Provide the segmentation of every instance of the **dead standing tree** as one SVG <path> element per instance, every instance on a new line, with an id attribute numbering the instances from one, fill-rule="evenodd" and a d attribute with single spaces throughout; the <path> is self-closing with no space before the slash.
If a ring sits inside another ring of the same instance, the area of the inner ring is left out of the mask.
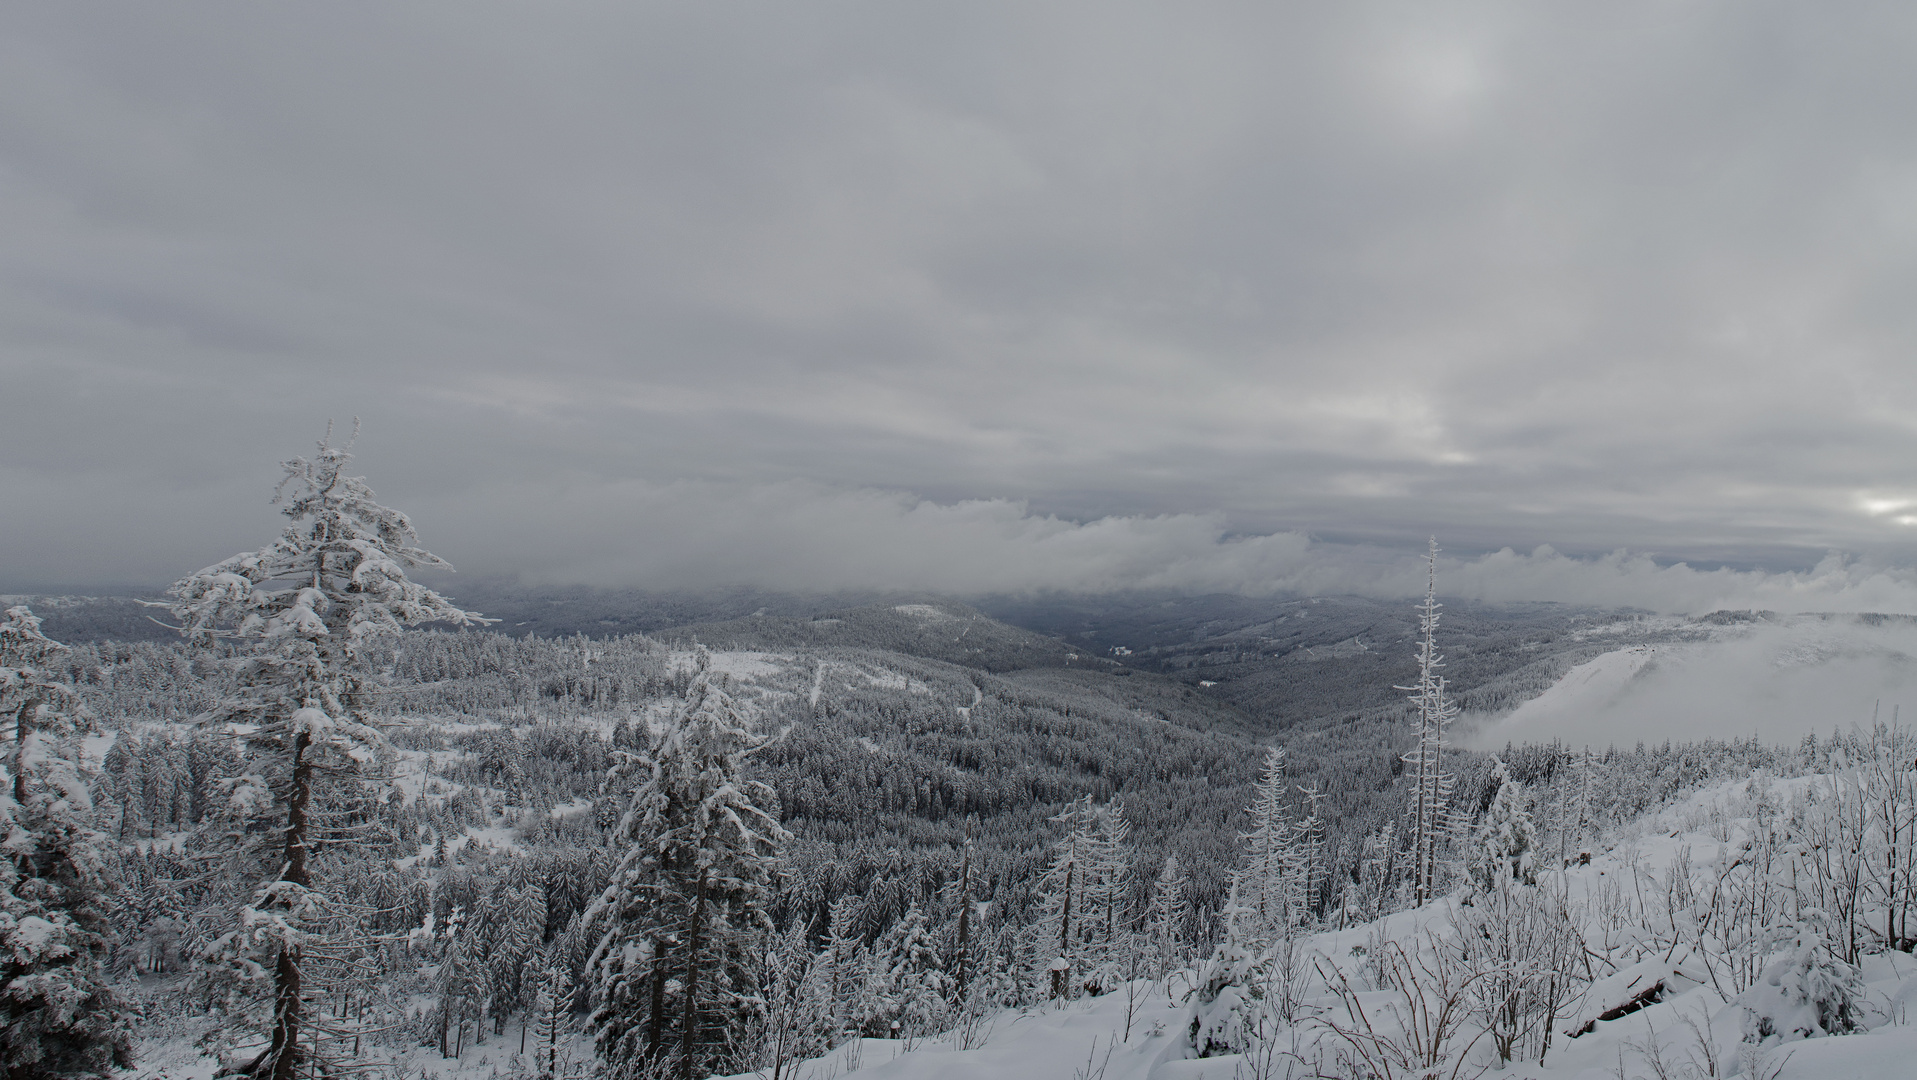
<path id="1" fill-rule="evenodd" d="M 1413 790 L 1409 815 L 1413 894 L 1415 903 L 1424 903 L 1434 896 L 1437 888 L 1439 843 L 1449 821 L 1448 805 L 1455 779 L 1442 770 L 1447 728 L 1458 715 L 1458 706 L 1446 696 L 1445 679 L 1439 673 L 1445 663 L 1435 644 L 1442 605 L 1436 600 L 1435 562 L 1439 549 L 1434 536 L 1428 548 L 1428 593 L 1419 609 L 1421 638 L 1418 650 L 1419 676 L 1416 685 L 1393 688 L 1409 692 L 1416 709 L 1417 746 L 1403 758 L 1412 776 Z"/>

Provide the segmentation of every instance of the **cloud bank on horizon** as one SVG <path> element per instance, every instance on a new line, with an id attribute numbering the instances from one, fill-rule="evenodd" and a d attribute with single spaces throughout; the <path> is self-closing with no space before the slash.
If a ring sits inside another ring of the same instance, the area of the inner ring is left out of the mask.
<path id="1" fill-rule="evenodd" d="M 0 23 L 0 542 L 5 587 L 161 582 L 259 540 L 276 460 L 303 451 L 328 418 L 365 417 L 362 471 L 466 571 L 615 584 L 763 583 L 951 590 L 1162 588 L 1403 593 L 1427 532 L 1459 551 L 1451 593 L 1693 610 L 1713 606 L 1910 610 L 1917 536 L 1917 199 L 1917 9 L 1718 1 L 1603 5 L 1008 2 L 771 5 L 427 3 L 245 7 L 185 0 L 175 4 L 12 5 Z"/>
<path id="2" fill-rule="evenodd" d="M 510 492 L 508 515 L 457 498 L 425 499 L 428 546 L 442 553 L 459 552 L 465 576 L 518 576 L 528 584 L 687 589 L 746 585 L 799 592 L 920 590 L 959 595 L 1140 590 L 1255 595 L 1356 595 L 1388 600 L 1423 595 L 1428 570 L 1423 554 L 1413 548 L 1318 541 L 1301 532 L 1233 535 L 1223 515 L 1112 516 L 1078 523 L 999 498 L 943 504 L 894 491 L 830 488 L 804 481 L 744 486 L 687 481 L 664 484 L 633 482 L 573 487 L 529 482 Z M 1448 597 L 1497 603 L 1542 601 L 1682 614 L 1749 608 L 1781 612 L 1917 613 L 1917 570 L 1873 565 L 1833 553 L 1805 570 L 1705 569 L 1626 550 L 1580 558 L 1543 545 L 1528 552 L 1441 553 L 1437 565 L 1439 592 Z M 229 552 L 208 548 L 186 562 L 162 563 L 155 551 L 146 583 L 161 582 Z M 539 550 L 539 569 L 526 573 L 519 552 Z M 83 546 L 68 553 L 80 566 L 88 556 Z"/>
<path id="3" fill-rule="evenodd" d="M 493 528 L 526 534 L 494 538 L 508 549 L 535 542 L 553 520 L 591 524 L 571 532 L 571 542 L 547 535 L 549 566 L 534 581 L 658 587 L 745 584 L 796 590 L 921 589 L 962 595 L 1045 590 L 1096 592 L 1133 589 L 1261 595 L 1359 595 L 1388 600 L 1423 594 L 1427 570 L 1422 554 L 1409 548 L 1315 541 L 1302 532 L 1234 536 L 1221 515 L 1111 516 L 1079 524 L 1003 499 L 944 504 L 877 490 L 829 490 L 801 482 L 736 490 L 700 483 L 626 485 L 607 501 L 598 489 L 582 498 L 529 490 L 522 496 L 529 513 Z M 1473 555 L 1439 554 L 1439 589 L 1444 596 L 1498 603 L 1542 601 L 1693 615 L 1727 608 L 1801 612 L 1917 613 L 1917 570 L 1873 565 L 1832 553 L 1804 571 L 1697 567 L 1625 551 L 1576 558 L 1544 545 L 1522 554 L 1509 548 Z"/>

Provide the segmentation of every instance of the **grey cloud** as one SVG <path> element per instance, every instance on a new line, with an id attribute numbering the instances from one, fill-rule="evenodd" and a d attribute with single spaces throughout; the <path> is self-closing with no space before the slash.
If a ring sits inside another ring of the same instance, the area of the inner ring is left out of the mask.
<path id="1" fill-rule="evenodd" d="M 327 417 L 365 416 L 364 471 L 453 560 L 544 578 L 767 573 L 747 535 L 798 529 L 781 577 L 1082 587 L 1189 579 L 1189 587 L 1265 588 L 1292 542 L 1201 539 L 1306 535 L 1407 549 L 1432 530 L 1466 553 L 1551 546 L 1587 560 L 1619 547 L 1685 560 L 1808 572 L 1832 548 L 1893 571 L 1911 563 L 1917 503 L 1917 317 L 1908 304 L 1917 264 L 1915 17 L 1898 9 L 1731 3 L 1546 6 L 990 4 L 630 5 L 253 8 L 192 4 L 17 8 L 0 17 L 0 454 L 0 499 L 40 515 L 0 525 L 17 582 L 152 579 L 253 542 L 274 459 L 303 450 Z M 1014 546 L 1001 570 L 969 569 L 963 547 L 985 535 Z M 881 531 L 860 546 L 791 492 Z M 903 545 L 950 552 L 952 568 L 885 554 Z M 1068 536 L 1104 545 L 1088 570 L 1064 555 Z M 656 554 L 634 554 L 616 534 L 638 523 Z"/>

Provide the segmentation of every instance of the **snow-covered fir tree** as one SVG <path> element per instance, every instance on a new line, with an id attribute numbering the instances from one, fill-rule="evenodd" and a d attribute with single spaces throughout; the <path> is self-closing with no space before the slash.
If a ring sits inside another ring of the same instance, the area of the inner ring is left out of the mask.
<path id="1" fill-rule="evenodd" d="M 1771 1046 L 1800 1039 L 1858 1031 L 1864 1029 L 1864 989 L 1859 969 L 1835 953 L 1830 916 L 1820 909 L 1806 909 L 1796 921 L 1773 930 L 1772 943 L 1783 947 L 1780 955 L 1767 966 L 1760 980 L 1733 1000 L 1739 1011 L 1742 1041 L 1753 1046 Z"/>
<path id="2" fill-rule="evenodd" d="M 1294 824 L 1294 874 L 1288 894 L 1292 899 L 1292 914 L 1294 919 L 1311 919 L 1319 909 L 1322 890 L 1326 875 L 1326 824 L 1319 811 L 1320 804 L 1328 797 L 1315 782 L 1298 790 L 1304 804 L 1304 814 Z"/>
<path id="3" fill-rule="evenodd" d="M 836 899 L 829 908 L 826 934 L 811 974 L 814 992 L 821 997 L 826 1007 L 826 1023 L 831 1041 L 835 1043 L 847 1032 L 860 1029 L 865 1022 L 864 993 L 866 961 L 862 953 L 863 941 L 860 926 L 860 898 L 847 894 Z"/>
<path id="4" fill-rule="evenodd" d="M 481 621 L 406 575 L 413 568 L 450 569 L 444 561 L 420 547 L 410 518 L 378 503 L 362 478 L 347 475 L 351 447 L 333 445 L 330 430 L 313 458 L 288 459 L 275 497 L 289 523 L 276 541 L 191 574 L 171 586 L 171 609 L 188 638 L 206 646 L 231 667 L 239 689 L 199 717 L 201 725 L 240 732 L 247 752 L 244 773 L 226 779 L 224 815 L 235 824 L 234 867 L 261 882 L 209 956 L 211 986 L 226 999 L 228 1066 L 240 1074 L 291 1080 L 324 1042 L 309 1003 L 328 987 L 315 984 L 355 965 L 352 948 L 332 939 L 354 920 L 314 884 L 315 850 L 345 837 L 328 834 L 328 798 L 349 797 L 386 741 L 369 716 L 370 675 L 362 654 L 371 644 L 408 626 L 434 621 L 465 625 Z"/>
<path id="5" fill-rule="evenodd" d="M 971 1009 L 1010 1008 L 1028 1005 L 1039 999 L 1041 991 L 1037 978 L 1038 968 L 1029 951 L 1031 938 L 1015 924 L 1008 922 L 1001 926 L 999 933 L 986 940 L 985 954 L 980 961 L 967 1004 Z"/>
<path id="6" fill-rule="evenodd" d="M 1231 889 L 1241 910 L 1236 926 L 1253 952 L 1288 933 L 1295 920 L 1301 892 L 1298 886 L 1300 866 L 1297 837 L 1287 800 L 1289 791 L 1285 748 L 1274 746 L 1267 751 L 1251 805 L 1247 808 L 1251 827 L 1239 836 L 1247 846 L 1244 861 L 1232 872 Z"/>
<path id="7" fill-rule="evenodd" d="M 1536 861 L 1538 838 L 1522 784 L 1513 779 L 1505 763 L 1494 756 L 1491 776 L 1497 790 L 1484 820 L 1478 827 L 1473 845 L 1466 861 L 1466 871 L 1472 887 L 1490 893 L 1509 881 L 1531 886 L 1536 883 Z"/>
<path id="8" fill-rule="evenodd" d="M 562 964 L 552 963 L 539 974 L 534 1009 L 536 1040 L 534 1073 L 542 1080 L 554 1080 L 561 1075 L 560 1044 L 570 1029 L 569 1007 L 573 994 L 571 979 Z"/>
<path id="9" fill-rule="evenodd" d="M 489 1013 L 493 1016 L 495 1033 L 503 1033 L 507 1016 L 523 1006 L 527 997 L 528 978 L 527 966 L 542 942 L 547 915 L 544 889 L 529 881 L 521 887 L 507 889 L 503 895 L 503 909 L 493 917 L 501 929 L 487 952 Z"/>
<path id="10" fill-rule="evenodd" d="M 0 802 L 0 938 L 8 960 L 0 970 L 0 1071 L 10 1080 L 30 1080 L 103 1076 L 131 1064 L 128 1020 L 108 986 L 103 967 L 108 945 L 102 904 L 105 837 L 88 825 L 89 793 L 76 736 L 92 723 L 73 688 L 53 664 L 67 650 L 40 632 L 40 620 L 25 606 L 12 606 L 0 621 L 0 719 L 10 729 L 0 754 L 9 782 Z"/>
<path id="11" fill-rule="evenodd" d="M 436 1002 L 435 1023 L 440 1054 L 444 1058 L 457 1058 L 463 1049 L 469 1029 L 476 1024 L 486 983 L 486 971 L 480 958 L 477 937 L 467 926 L 462 912 L 456 908 L 445 924 L 443 935 L 446 940 L 432 984 Z"/>
<path id="12" fill-rule="evenodd" d="M 1122 800 L 1116 798 L 1096 809 L 1096 826 L 1088 852 L 1083 898 L 1085 937 L 1082 985 L 1107 993 L 1130 977 L 1135 945 L 1131 904 L 1131 875 L 1133 854 L 1129 841 L 1130 827 Z"/>
<path id="13" fill-rule="evenodd" d="M 1398 907 L 1398 894 L 1402 881 L 1400 870 L 1405 855 L 1400 849 L 1396 821 L 1386 821 L 1378 830 L 1365 838 L 1356 869 L 1356 880 L 1347 884 L 1342 917 L 1345 922 L 1368 922 Z"/>
<path id="14" fill-rule="evenodd" d="M 966 837 L 961 848 L 961 864 L 959 873 L 951 885 L 951 899 L 957 911 L 953 927 L 953 941 L 950 949 L 952 978 L 954 993 L 962 997 L 968 992 L 973 967 L 974 907 L 974 847 L 972 837 L 973 822 L 968 821 Z"/>
<path id="15" fill-rule="evenodd" d="M 1289 807 L 1286 751 L 1277 745 L 1268 749 L 1249 807 L 1250 828 L 1238 837 L 1246 844 L 1245 857 L 1231 874 L 1229 898 L 1223 911 L 1224 933 L 1203 968 L 1194 996 L 1187 1040 L 1200 1057 L 1245 1050 L 1261 1018 L 1275 954 L 1290 956 L 1290 940 L 1304 911 L 1305 885 L 1310 873 L 1300 841 L 1314 836 L 1317 826 L 1292 821 Z"/>
<path id="16" fill-rule="evenodd" d="M 1162 869 L 1154 884 L 1147 923 L 1153 977 L 1161 981 L 1184 961 L 1185 929 L 1190 917 L 1188 894 L 1190 879 L 1174 852 L 1167 855 Z"/>
<path id="17" fill-rule="evenodd" d="M 1241 901 L 1235 884 L 1222 915 L 1225 933 L 1202 968 L 1191 1002 L 1191 1011 L 1185 1034 L 1189 1046 L 1200 1058 L 1244 1052 L 1251 1045 L 1269 985 L 1270 942 L 1260 940 L 1262 917 L 1249 905 Z"/>
<path id="18" fill-rule="evenodd" d="M 1062 827 L 1053 844 L 1053 859 L 1037 883 L 1038 911 L 1028 933 L 1029 948 L 1043 969 L 1049 998 L 1074 998 L 1081 992 L 1101 993 L 1122 981 L 1135 942 L 1129 896 L 1132 852 L 1128 839 L 1129 827 L 1122 802 L 1095 805 L 1088 795 L 1072 802 L 1050 820 Z"/>
<path id="19" fill-rule="evenodd" d="M 814 973 L 821 957 L 808 947 L 806 924 L 795 922 L 785 933 L 765 935 L 760 949 L 761 963 L 757 973 L 758 1005 L 753 1017 L 756 1025 L 746 1038 L 758 1051 L 750 1056 L 750 1066 L 773 1080 L 784 1080 L 795 1062 L 818 1055 L 831 1047 L 833 1033 L 829 995 L 821 994 L 823 980 Z"/>
<path id="20" fill-rule="evenodd" d="M 881 1037 L 919 1038 L 939 1031 L 946 1012 L 952 985 L 937 948 L 936 938 L 926 915 L 915 907 L 888 930 L 875 947 L 874 996 L 880 1004 L 876 1033 Z"/>
<path id="21" fill-rule="evenodd" d="M 704 648 L 697 650 L 694 679 L 646 755 L 628 755 L 626 769 L 641 776 L 614 839 L 627 849 L 612 881 L 587 912 L 586 925 L 597 940 L 589 965 L 597 1004 L 592 1020 L 602 1055 L 618 1068 L 662 1067 L 669 1061 L 684 1080 L 704 1075 L 736 1059 L 754 996 L 752 959 L 760 936 L 773 930 L 769 916 L 777 852 L 791 838 L 778 821 L 775 793 L 766 785 L 743 777 L 747 757 L 767 744 L 722 685 Z"/>

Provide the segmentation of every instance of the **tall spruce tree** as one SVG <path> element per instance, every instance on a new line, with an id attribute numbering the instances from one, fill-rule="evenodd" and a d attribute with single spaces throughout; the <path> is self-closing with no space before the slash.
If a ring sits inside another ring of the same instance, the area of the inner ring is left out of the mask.
<path id="1" fill-rule="evenodd" d="M 354 921 L 333 898 L 316 889 L 312 862 L 316 848 L 327 840 L 328 801 L 349 797 L 386 741 L 368 713 L 372 677 L 362 654 L 373 641 L 409 626 L 434 621 L 465 625 L 484 621 L 406 577 L 412 568 L 451 569 L 444 561 L 420 547 L 410 518 L 378 503 L 363 478 L 347 475 L 351 447 L 333 445 L 330 426 L 314 457 L 285 460 L 275 499 L 289 523 L 276 541 L 191 574 L 172 585 L 170 606 L 185 636 L 208 647 L 235 669 L 239 690 L 197 718 L 204 727 L 237 734 L 246 752 L 240 775 L 227 779 L 224 815 L 238 818 L 236 865 L 261 883 L 228 932 L 213 945 L 207 977 L 226 996 L 233 1022 L 215 1048 L 237 1056 L 227 1064 L 232 1072 L 276 1080 L 292 1080 L 324 1042 L 311 1002 L 354 958 L 334 938 Z"/>
<path id="2" fill-rule="evenodd" d="M 1136 957 L 1131 904 L 1131 874 L 1133 854 L 1129 839 L 1130 827 L 1122 801 L 1116 798 L 1096 810 L 1097 825 L 1086 866 L 1085 910 L 1087 969 L 1084 982 L 1104 993 L 1129 980 Z"/>
<path id="3" fill-rule="evenodd" d="M 1327 870 L 1326 863 L 1326 821 L 1319 815 L 1318 805 L 1328 797 L 1315 782 L 1298 790 L 1304 804 L 1304 815 L 1294 823 L 1294 872 L 1288 894 L 1291 898 L 1294 917 L 1309 921 L 1320 912 Z"/>
<path id="4" fill-rule="evenodd" d="M 534 1072 L 541 1080 L 556 1080 L 560 1072 L 560 1045 L 568 1031 L 569 1007 L 573 990 L 570 977 L 562 964 L 552 963 L 540 974 L 534 1006 L 537 1042 L 535 1051 Z"/>
<path id="5" fill-rule="evenodd" d="M 865 974 L 860 954 L 863 947 L 859 898 L 849 893 L 834 900 L 829 909 L 827 930 L 814 971 L 819 993 L 829 1002 L 828 1025 L 831 1042 L 837 1042 L 846 1032 L 859 1030 L 866 1020 L 861 1009 Z"/>
<path id="6" fill-rule="evenodd" d="M 521 887 L 508 889 L 504 894 L 503 927 L 488 956 L 488 972 L 492 1014 L 496 1034 L 503 1034 L 507 1015 L 528 1003 L 529 964 L 542 943 L 547 914 L 544 889 L 536 883 L 529 883 Z"/>
<path id="7" fill-rule="evenodd" d="M 1161 872 L 1154 885 L 1148 917 L 1148 929 L 1155 978 L 1162 981 L 1184 961 L 1184 943 L 1185 927 L 1190 917 L 1189 891 L 1190 879 L 1174 853 L 1167 855 Z"/>
<path id="8" fill-rule="evenodd" d="M 769 916 L 777 852 L 791 837 L 778 822 L 776 795 L 768 785 L 743 778 L 746 758 L 767 743 L 722 686 L 705 649 L 698 649 L 693 682 L 646 755 L 628 755 L 618 774 L 642 776 L 615 836 L 628 849 L 609 886 L 589 909 L 585 920 L 598 942 L 588 964 L 598 1003 L 592 1018 L 601 1054 L 618 1070 L 671 1070 L 685 1080 L 704 1075 L 737 1058 L 753 999 L 752 958 L 758 937 L 773 930 Z"/>
<path id="9" fill-rule="evenodd" d="M 75 736 L 91 722 L 74 691 L 54 665 L 66 648 L 41 634 L 40 621 L 26 606 L 14 606 L 0 619 L 0 713 L 9 729 L 0 759 L 11 780 L 0 800 L 0 940 L 7 958 L 0 968 L 0 1074 L 11 1080 L 104 1076 L 131 1063 L 128 1021 L 102 977 L 107 948 L 101 900 L 105 887 L 101 850 L 106 838 L 88 826 L 89 796 Z"/>
<path id="10" fill-rule="evenodd" d="M 875 945 L 877 994 L 883 1008 L 887 1029 L 884 1034 L 912 1039 L 935 1033 L 946 1015 L 952 985 L 938 951 L 936 939 L 926 916 L 914 906 Z"/>

